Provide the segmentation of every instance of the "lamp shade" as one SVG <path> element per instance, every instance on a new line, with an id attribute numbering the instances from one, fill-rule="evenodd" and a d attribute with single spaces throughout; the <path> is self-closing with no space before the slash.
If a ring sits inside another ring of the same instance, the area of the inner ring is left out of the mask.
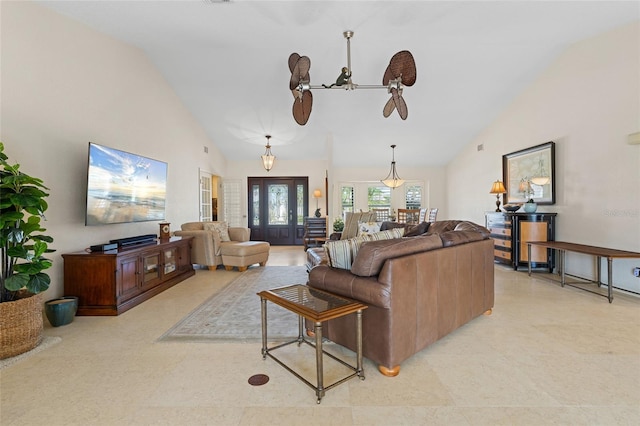
<path id="1" fill-rule="evenodd" d="M 266 147 L 265 154 L 261 156 L 263 166 L 267 172 L 270 171 L 274 164 L 275 158 L 275 157 L 271 152 L 271 147 L 269 142 L 271 137 L 270 135 L 266 135 L 267 141 Z"/>
<path id="2" fill-rule="evenodd" d="M 389 173 L 386 178 L 381 180 L 384 185 L 390 188 L 394 189 L 404 184 L 405 181 L 398 176 L 396 169 L 396 165 L 395 158 L 394 154 L 396 145 L 391 145 L 392 151 L 392 157 L 391 168 Z"/>
<path id="3" fill-rule="evenodd" d="M 507 192 L 505 188 L 503 183 L 498 180 L 494 182 L 490 191 L 491 194 L 502 194 Z"/>
<path id="4" fill-rule="evenodd" d="M 313 196 L 315 198 L 320 198 L 322 197 L 322 193 L 320 189 L 316 189 L 315 191 L 314 189 Z"/>

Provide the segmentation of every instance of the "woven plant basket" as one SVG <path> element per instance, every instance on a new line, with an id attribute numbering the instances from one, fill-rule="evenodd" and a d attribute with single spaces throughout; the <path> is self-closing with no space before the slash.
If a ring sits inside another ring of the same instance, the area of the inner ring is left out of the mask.
<path id="1" fill-rule="evenodd" d="M 43 317 L 42 313 L 43 301 L 43 294 L 41 293 L 13 301 L 0 303 L 0 359 L 12 357 L 26 352 L 34 348 L 41 343 L 43 335 Z"/>

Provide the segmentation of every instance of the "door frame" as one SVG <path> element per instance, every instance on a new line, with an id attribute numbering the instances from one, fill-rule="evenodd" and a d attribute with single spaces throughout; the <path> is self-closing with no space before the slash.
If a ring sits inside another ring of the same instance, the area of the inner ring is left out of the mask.
<path id="1" fill-rule="evenodd" d="M 267 241 L 275 245 L 302 245 L 304 233 L 304 217 L 308 216 L 309 208 L 309 188 L 307 176 L 295 176 L 267 177 L 262 176 L 258 177 L 247 177 L 247 184 L 248 220 L 248 226 L 251 230 L 251 240 Z M 287 231 L 290 236 L 287 243 L 283 243 L 281 238 L 276 239 L 272 243 L 269 233 L 268 225 L 265 217 L 259 217 L 257 223 L 254 219 L 253 187 L 257 185 L 259 193 L 259 211 L 261 216 L 268 211 L 266 191 L 267 186 L 271 183 L 282 183 L 287 181 L 291 189 L 289 197 L 290 210 L 293 212 L 292 219 Z M 303 185 L 302 204 L 301 212 L 298 211 L 297 198 L 297 185 Z"/>

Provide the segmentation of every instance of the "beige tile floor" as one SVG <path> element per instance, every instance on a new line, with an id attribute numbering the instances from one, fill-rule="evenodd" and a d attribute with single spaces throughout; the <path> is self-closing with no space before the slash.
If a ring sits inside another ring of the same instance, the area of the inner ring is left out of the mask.
<path id="1" fill-rule="evenodd" d="M 118 317 L 78 317 L 68 326 L 52 328 L 46 324 L 45 335 L 62 337 L 62 342 L 0 371 L 1 425 L 298 425 L 394 425 L 398 424 L 489 425 L 626 425 L 640 425 L 640 299 L 616 293 L 613 305 L 597 296 L 496 266 L 496 300 L 493 315 L 479 317 L 405 362 L 397 378 L 382 377 L 371 362 L 365 360 L 366 381 L 351 380 L 329 391 L 318 406 L 313 391 L 270 359 L 262 361 L 259 344 L 203 343 L 160 343 L 155 340 L 209 296 L 237 276 L 238 272 L 198 270 L 197 275 Z M 304 257 L 301 247 L 273 247 L 268 265 L 303 265 Z M 271 377 L 267 385 L 252 387 L 246 380 L 259 372 Z"/>

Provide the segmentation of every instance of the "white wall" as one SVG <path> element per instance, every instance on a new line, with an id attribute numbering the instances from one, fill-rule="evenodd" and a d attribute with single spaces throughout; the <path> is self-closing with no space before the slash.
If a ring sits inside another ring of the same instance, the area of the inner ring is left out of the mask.
<path id="1" fill-rule="evenodd" d="M 492 182 L 502 178 L 502 155 L 549 141 L 556 141 L 556 205 L 539 206 L 540 211 L 557 212 L 557 240 L 567 241 L 640 252 L 640 145 L 628 145 L 626 136 L 640 130 L 640 24 L 636 23 L 575 44 L 562 55 L 454 160 L 447 167 L 447 185 L 451 194 L 461 194 L 461 188 L 466 188 L 465 196 L 451 196 L 448 203 L 451 217 L 469 218 L 481 224 L 484 220 L 484 211 L 495 210 L 495 196 L 488 194 Z M 640 279 L 632 277 L 632 266 L 640 266 L 640 259 L 614 261 L 614 284 L 640 293 Z M 593 278 L 595 269 L 589 256 L 569 255 L 567 262 L 567 272 Z M 484 144 L 484 151 L 476 151 L 479 144 Z"/>
<path id="2" fill-rule="evenodd" d="M 167 219 L 175 231 L 181 223 L 198 219 L 198 167 L 224 176 L 226 168 L 225 160 L 162 77 L 141 51 L 46 9 L 29 2 L 1 2 L 1 99 L 0 136 L 11 163 L 18 162 L 25 173 L 41 178 L 50 189 L 49 206 L 45 227 L 54 240 L 52 247 L 58 250 L 50 256 L 55 264 L 49 272 L 53 282 L 45 297 L 56 297 L 63 294 L 63 266 L 62 253 L 75 251 L 116 238 L 158 232 L 158 222 L 84 227 L 84 219 L 88 141 L 94 142 L 168 162 Z M 210 153 L 204 154 L 204 146 L 208 146 Z"/>

